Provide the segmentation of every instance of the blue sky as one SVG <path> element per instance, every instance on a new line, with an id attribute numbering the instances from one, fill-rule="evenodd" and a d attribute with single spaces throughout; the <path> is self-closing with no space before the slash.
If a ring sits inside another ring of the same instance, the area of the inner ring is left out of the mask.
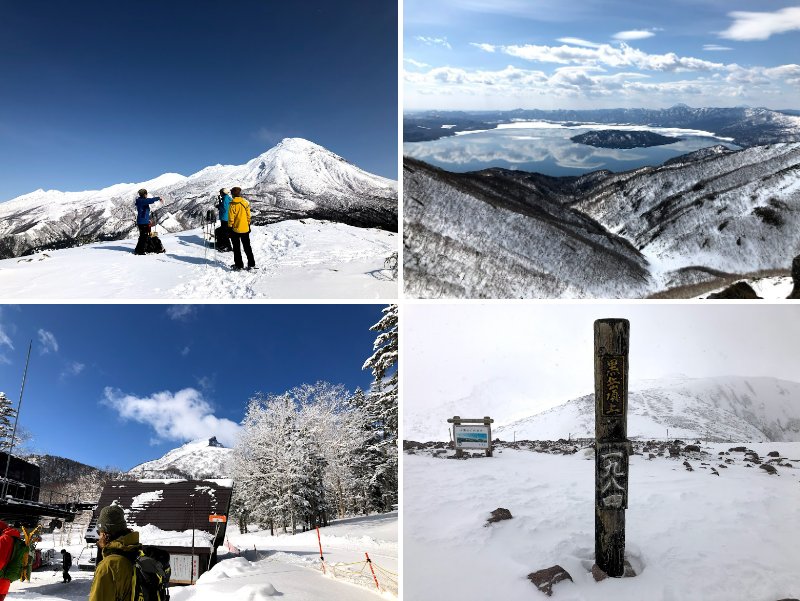
<path id="1" fill-rule="evenodd" d="M 666 0 L 655 2 L 603 0 L 405 0 L 404 5 L 404 109 L 464 109 L 666 107 L 681 102 L 694 106 L 766 106 L 779 109 L 800 108 L 800 5 L 789 2 L 726 0 Z"/>
<path id="2" fill-rule="evenodd" d="M 213 164 L 242 164 L 289 136 L 306 137 L 368 171 L 397 179 L 397 3 L 366 0 L 269 2 L 262 0 L 169 0 L 55 2 L 47 0 L 1 3 L 0 21 L 0 202 L 39 188 L 75 191 L 100 188 L 117 183 L 145 181 L 168 171 L 189 175 Z"/>
<path id="3" fill-rule="evenodd" d="M 38 452 L 55 454 L 100 467 L 112 464 L 126 470 L 141 462 L 154 459 L 190 440 L 215 435 L 229 445 L 249 399 L 257 392 L 280 394 L 300 384 L 327 381 L 354 390 L 358 386 L 367 389 L 372 381 L 371 372 L 360 369 L 371 354 L 376 334 L 368 329 L 381 318 L 381 305 L 29 305 L 0 307 L 0 389 L 17 404 L 29 340 L 34 340 L 20 423 L 35 436 L 30 445 Z M 123 418 L 124 406 L 142 416 L 142 421 Z M 154 410 L 168 403 L 172 411 Z"/>

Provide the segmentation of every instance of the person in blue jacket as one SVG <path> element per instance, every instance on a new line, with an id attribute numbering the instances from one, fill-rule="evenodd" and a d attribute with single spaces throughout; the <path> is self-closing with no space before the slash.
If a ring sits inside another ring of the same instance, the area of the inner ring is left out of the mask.
<path id="1" fill-rule="evenodd" d="M 232 198 L 229 191 L 224 188 L 219 191 L 217 207 L 219 211 L 219 217 L 221 225 L 216 234 L 216 239 L 217 249 L 224 252 L 232 250 L 230 239 L 230 232 L 228 224 L 228 216 L 229 208 Z"/>
<path id="2" fill-rule="evenodd" d="M 147 241 L 150 231 L 150 204 L 160 201 L 161 197 L 147 198 L 147 189 L 140 189 L 136 200 L 137 216 L 137 226 L 139 230 L 139 238 L 133 254 L 140 255 L 145 255 L 147 248 Z"/>

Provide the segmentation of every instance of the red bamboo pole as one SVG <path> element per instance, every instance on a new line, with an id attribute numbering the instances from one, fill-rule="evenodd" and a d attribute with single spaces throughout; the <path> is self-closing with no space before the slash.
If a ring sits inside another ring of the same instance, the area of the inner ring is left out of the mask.
<path id="1" fill-rule="evenodd" d="M 375 574 L 374 568 L 373 568 L 371 560 L 369 557 L 368 553 L 365 552 L 366 560 L 370 567 L 371 572 L 376 585 L 376 587 L 380 592 L 380 588 L 378 580 Z"/>
<path id="2" fill-rule="evenodd" d="M 319 532 L 319 527 L 317 525 L 316 529 L 318 537 L 319 548 L 323 574 L 326 574 L 325 562 L 322 549 L 320 531 Z"/>

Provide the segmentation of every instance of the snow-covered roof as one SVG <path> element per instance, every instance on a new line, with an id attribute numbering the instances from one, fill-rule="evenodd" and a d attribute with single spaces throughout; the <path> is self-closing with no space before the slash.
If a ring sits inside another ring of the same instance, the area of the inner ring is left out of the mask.
<path id="1" fill-rule="evenodd" d="M 118 481 L 108 483 L 103 490 L 86 536 L 88 542 L 96 541 L 96 520 L 102 507 L 116 503 L 124 509 L 128 527 L 140 533 L 140 539 L 144 544 L 190 547 L 193 530 L 195 538 L 195 546 L 218 546 L 224 539 L 226 524 L 209 523 L 209 515 L 228 515 L 232 493 L 233 480 L 151 480 L 146 481 Z"/>

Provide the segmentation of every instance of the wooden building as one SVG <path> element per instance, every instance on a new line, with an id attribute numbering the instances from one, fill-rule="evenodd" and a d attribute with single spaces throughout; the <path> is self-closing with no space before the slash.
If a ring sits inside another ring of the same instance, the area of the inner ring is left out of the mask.
<path id="1" fill-rule="evenodd" d="M 224 543 L 233 487 L 233 480 L 142 480 L 138 481 L 116 481 L 108 483 L 103 490 L 86 534 L 86 543 L 97 544 L 96 522 L 101 509 L 114 503 L 124 508 L 128 528 L 139 532 L 141 544 L 156 546 L 170 552 L 173 584 L 190 584 L 216 563 L 216 548 Z"/>

